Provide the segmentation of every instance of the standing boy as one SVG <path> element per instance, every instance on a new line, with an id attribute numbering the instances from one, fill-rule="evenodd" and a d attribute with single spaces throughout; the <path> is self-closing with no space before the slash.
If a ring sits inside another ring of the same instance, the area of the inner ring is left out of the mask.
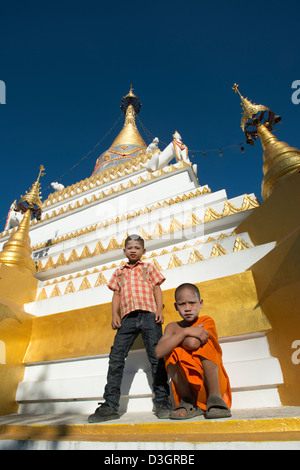
<path id="1" fill-rule="evenodd" d="M 203 304 L 198 288 L 192 284 L 186 283 L 179 286 L 175 292 L 175 307 L 183 321 L 168 323 L 163 336 L 156 348 L 156 353 L 159 358 L 165 357 L 166 367 L 171 378 L 174 398 L 176 406 L 170 415 L 170 419 L 188 419 L 198 415 L 204 414 L 206 419 L 230 417 L 231 397 L 230 383 L 222 362 L 222 351 L 220 346 L 214 321 L 208 316 L 198 317 Z"/>
<path id="2" fill-rule="evenodd" d="M 163 359 L 158 359 L 155 353 L 155 347 L 162 336 L 163 306 L 162 292 L 160 286 L 165 279 L 163 275 L 151 264 L 142 262 L 141 258 L 146 251 L 144 247 L 144 241 L 139 235 L 130 235 L 125 242 L 124 253 L 129 262 L 120 268 L 117 268 L 108 284 L 109 288 L 113 291 L 112 306 L 112 328 L 117 330 L 109 358 L 109 366 L 105 391 L 103 396 L 105 401 L 88 419 L 90 423 L 105 421 L 119 418 L 118 409 L 119 405 L 121 384 L 126 357 L 136 337 L 141 334 L 152 369 L 154 401 L 158 418 L 168 418 L 170 413 L 170 406 L 168 380 Z"/>

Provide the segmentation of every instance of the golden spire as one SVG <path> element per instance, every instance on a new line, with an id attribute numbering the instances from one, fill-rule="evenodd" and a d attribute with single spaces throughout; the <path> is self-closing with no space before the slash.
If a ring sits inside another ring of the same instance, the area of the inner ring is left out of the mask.
<path id="1" fill-rule="evenodd" d="M 36 217 L 40 217 L 42 204 L 40 197 L 40 185 L 39 180 L 43 173 L 44 168 L 41 164 L 37 181 L 33 185 L 30 191 L 24 196 L 22 196 L 18 204 L 18 208 L 25 214 L 16 232 L 12 234 L 9 240 L 4 244 L 2 252 L 0 254 L 0 263 L 10 266 L 15 266 L 24 271 L 29 271 L 34 274 L 36 271 L 36 267 L 31 255 L 32 255 L 31 244 L 29 233 L 30 222 L 32 214 Z"/>
<path id="2" fill-rule="evenodd" d="M 292 147 L 288 144 L 284 142 L 280 142 L 271 132 L 273 126 L 281 120 L 280 116 L 276 116 L 273 112 L 264 106 L 260 105 L 254 105 L 240 94 L 237 83 L 232 88 L 241 96 L 243 111 L 242 124 L 241 126 L 246 135 L 248 143 L 253 143 L 252 139 L 256 139 L 259 136 L 264 151 L 263 156 L 263 171 L 264 177 L 262 183 L 262 196 L 264 200 L 270 195 L 277 183 L 284 180 L 300 168 L 300 150 Z M 267 116 L 264 115 L 267 110 Z"/>
<path id="3" fill-rule="evenodd" d="M 125 115 L 125 120 L 123 128 L 110 147 L 115 147 L 119 145 L 134 145 L 146 148 L 147 146 L 140 134 L 137 128 L 135 120 L 135 116 L 140 112 L 141 104 L 139 100 L 133 92 L 132 84 L 130 87 L 129 93 L 125 96 L 123 98 L 120 106 Z"/>

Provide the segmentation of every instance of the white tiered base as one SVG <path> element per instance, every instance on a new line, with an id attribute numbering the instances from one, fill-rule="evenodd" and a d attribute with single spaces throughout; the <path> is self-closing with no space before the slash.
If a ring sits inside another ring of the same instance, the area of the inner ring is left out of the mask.
<path id="1" fill-rule="evenodd" d="M 76 413 L 81 414 L 92 413 L 103 396 L 108 365 L 108 355 L 60 361 L 28 364 L 25 371 L 24 380 L 18 386 L 16 400 L 19 404 L 19 414 L 55 414 Z M 232 409 L 241 409 L 275 407 L 281 406 L 277 386 L 284 381 L 278 359 L 271 357 L 266 336 L 261 333 L 230 338 L 220 339 L 223 352 L 223 361 L 231 382 L 233 401 Z M 120 412 L 150 412 L 153 407 L 151 385 L 152 381 L 150 365 L 144 350 L 134 350 L 129 353 L 126 363 L 121 391 Z"/>

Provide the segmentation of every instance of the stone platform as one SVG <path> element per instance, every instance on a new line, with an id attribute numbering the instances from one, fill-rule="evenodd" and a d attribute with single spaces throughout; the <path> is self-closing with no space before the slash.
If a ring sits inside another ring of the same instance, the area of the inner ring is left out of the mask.
<path id="1" fill-rule="evenodd" d="M 192 419 L 179 421 L 169 420 L 160 420 L 152 413 L 124 413 L 119 419 L 99 424 L 87 424 L 87 415 L 70 414 L 60 415 L 10 415 L 0 417 L 0 450 L 92 450 L 135 451 L 139 450 L 152 451 L 187 451 L 215 449 L 235 449 L 300 450 L 300 407 L 281 407 L 246 410 L 233 410 L 231 418 L 215 420 L 207 420 L 203 417 L 196 417 Z"/>

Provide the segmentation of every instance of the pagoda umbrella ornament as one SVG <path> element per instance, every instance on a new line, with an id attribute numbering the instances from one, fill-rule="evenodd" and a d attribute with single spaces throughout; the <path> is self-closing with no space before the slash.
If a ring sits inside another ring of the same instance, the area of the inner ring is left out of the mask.
<path id="1" fill-rule="evenodd" d="M 252 104 L 249 100 L 244 98 L 239 91 L 237 83 L 232 88 L 240 95 L 243 110 L 243 114 L 241 122 L 241 126 L 246 136 L 247 143 L 254 145 L 254 141 L 259 137 L 263 148 L 263 172 L 264 176 L 262 181 L 261 190 L 262 197 L 264 200 L 270 196 L 276 186 L 277 187 L 294 173 L 300 169 L 300 150 L 291 146 L 287 143 L 280 141 L 273 135 L 272 131 L 275 125 L 281 121 L 281 117 L 275 114 L 265 106 Z"/>
<path id="2" fill-rule="evenodd" d="M 241 94 L 239 90 L 239 85 L 235 83 L 233 87 L 232 87 L 234 91 L 240 95 L 243 112 L 241 123 L 241 127 L 246 137 L 246 143 L 254 146 L 254 141 L 258 138 L 257 127 L 261 123 L 271 131 L 277 123 L 281 122 L 281 117 L 273 113 L 270 109 L 263 105 L 257 105 L 250 102 L 248 98 L 244 98 Z"/>
<path id="3" fill-rule="evenodd" d="M 133 89 L 131 84 L 129 93 L 125 96 L 122 99 L 120 107 L 125 115 L 126 115 L 127 108 L 131 105 L 132 105 L 136 116 L 140 112 L 141 106 L 141 104 L 139 100 L 135 94 L 133 93 Z"/>
<path id="4" fill-rule="evenodd" d="M 40 179 L 45 173 L 44 171 L 45 169 L 43 165 L 40 165 L 38 177 L 36 181 L 32 186 L 32 187 L 28 193 L 27 190 L 25 196 L 21 196 L 20 200 L 17 206 L 17 210 L 22 213 L 26 213 L 29 209 L 34 218 L 40 221 L 42 210 L 42 202 L 40 198 L 41 194 L 40 187 Z"/>

